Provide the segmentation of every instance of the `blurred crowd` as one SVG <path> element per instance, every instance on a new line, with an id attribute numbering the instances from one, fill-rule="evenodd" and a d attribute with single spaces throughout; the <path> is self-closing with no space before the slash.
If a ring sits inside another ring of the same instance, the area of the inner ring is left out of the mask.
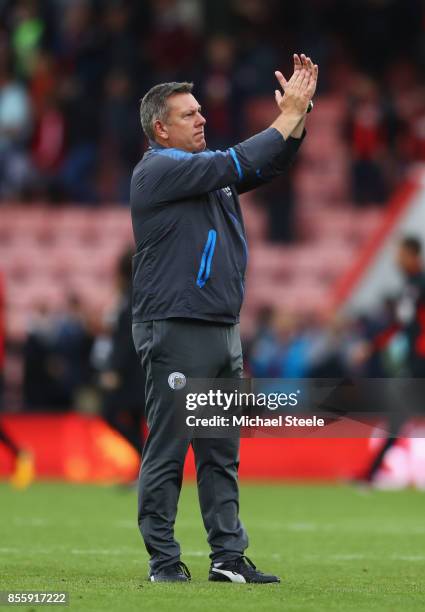
<path id="1" fill-rule="evenodd" d="M 81 389 L 90 384 L 92 379 L 91 356 L 96 330 L 89 313 L 84 308 L 77 296 L 69 295 L 65 309 L 53 313 L 45 302 L 33 310 L 23 348 L 23 361 L 24 365 L 23 386 L 24 403 L 26 408 L 35 410 L 52 408 L 56 410 L 69 409 L 77 399 Z"/>
<path id="2" fill-rule="evenodd" d="M 425 370 L 425 273 L 422 243 L 417 237 L 407 236 L 394 245 L 394 265 L 403 279 L 402 288 L 395 294 L 381 297 L 381 306 L 372 311 L 349 316 L 332 309 L 289 311 L 284 305 L 279 309 L 265 305 L 257 311 L 256 319 L 250 328 L 243 328 L 244 375 L 254 378 L 320 378 L 337 379 L 352 378 L 423 377 Z M 134 435 L 134 422 L 143 410 L 144 385 L 143 372 L 133 344 L 131 328 L 132 248 L 127 248 L 117 260 L 115 282 L 110 289 L 116 294 L 115 305 L 100 318 L 97 312 L 83 303 L 76 294 L 70 293 L 62 308 L 54 307 L 45 302 L 39 303 L 32 313 L 23 343 L 15 348 L 22 359 L 22 375 L 15 385 L 9 383 L 7 404 L 22 407 L 26 410 L 62 410 L 102 411 L 104 418 L 124 435 L 140 453 Z M 19 397 L 11 401 L 13 386 Z M 127 410 L 121 422 L 123 405 Z"/>
<path id="3" fill-rule="evenodd" d="M 404 337 L 398 336 L 383 350 L 377 351 L 365 358 L 363 348 L 387 329 L 393 319 L 392 302 L 388 300 L 382 304 L 382 308 L 372 314 L 345 318 L 332 312 L 307 315 L 289 315 L 284 311 L 274 311 L 267 307 L 260 313 L 254 337 L 247 341 L 245 350 L 246 368 L 253 378 L 339 378 L 354 377 L 381 378 L 397 376 L 407 372 L 407 349 Z"/>
<path id="4" fill-rule="evenodd" d="M 24 367 L 23 404 L 27 410 L 94 410 L 102 406 L 110 415 L 114 414 L 115 403 L 129 407 L 131 414 L 133 405 L 140 407 L 140 399 L 143 395 L 142 371 L 131 338 L 131 314 L 129 289 L 128 284 L 115 309 L 105 321 L 97 321 L 89 310 L 84 310 L 76 296 L 70 296 L 67 307 L 62 312 L 50 313 L 46 307 L 35 311 L 24 346 Z M 333 312 L 296 315 L 266 306 L 258 313 L 254 335 L 243 337 L 245 375 L 255 378 L 383 378 L 409 375 L 408 360 L 408 344 L 403 334 L 395 335 L 386 346 L 365 357 L 363 348 L 388 331 L 394 319 L 394 301 L 387 299 L 379 310 L 371 314 L 346 318 Z"/>
<path id="5" fill-rule="evenodd" d="M 352 199 L 358 206 L 385 202 L 409 164 L 425 160 L 425 6 L 423 0 L 309 0 L 301 3 L 278 0 L 0 0 L 0 202 L 22 201 L 69 202 L 82 205 L 100 205 L 105 202 L 127 203 L 131 173 L 146 146 L 139 121 L 139 101 L 148 88 L 161 81 L 192 80 L 207 120 L 207 140 L 212 149 L 227 146 L 252 132 L 253 102 L 273 96 L 275 68 L 290 75 L 292 53 L 304 51 L 320 65 L 319 95 L 342 95 L 347 104 L 346 119 L 340 130 L 350 158 Z M 352 375 L 381 376 L 403 369 L 403 342 L 395 337 L 388 350 L 365 362 L 358 358 L 358 345 L 376 335 L 387 319 L 390 306 L 386 303 L 380 313 L 348 322 L 327 314 L 297 317 L 265 309 L 259 316 L 254 337 L 245 338 L 246 369 L 253 377 L 335 377 Z M 24 404 L 30 408 L 72 408 L 84 389 L 112 390 L 118 379 L 112 375 L 114 323 L 98 321 L 75 296 L 70 294 L 65 311 L 53 315 L 43 304 L 34 310 L 24 349 Z M 293 238 L 292 213 L 296 205 L 291 175 L 284 177 L 260 193 L 270 212 L 270 239 L 289 241 Z"/>
<path id="6" fill-rule="evenodd" d="M 51 309 L 47 303 L 42 303 L 33 311 L 22 349 L 23 355 L 23 404 L 27 410 L 64 410 L 73 409 L 92 410 L 101 407 L 107 422 L 114 420 L 116 405 L 125 405 L 130 414 L 138 413 L 143 406 L 144 386 L 143 372 L 134 349 L 131 333 L 131 294 L 132 248 L 123 252 L 117 262 L 115 288 L 110 287 L 116 294 L 115 306 L 101 319 L 74 294 L 70 294 L 63 309 Z"/>
<path id="7" fill-rule="evenodd" d="M 192 79 L 208 120 L 208 141 L 211 148 L 224 147 L 250 132 L 246 108 L 256 96 L 272 96 L 275 87 L 273 72 L 278 66 L 288 75 L 292 53 L 303 51 L 313 56 L 321 71 L 319 93 L 345 93 L 348 103 L 345 136 L 352 158 L 353 199 L 360 204 L 384 201 L 408 162 L 425 158 L 424 34 L 425 12 L 422 0 L 346 0 L 343 5 L 335 0 L 311 0 L 301 3 L 274 0 L 0 0 L 0 201 L 27 200 L 70 201 L 78 203 L 127 202 L 131 170 L 143 152 L 144 144 L 138 117 L 138 102 L 147 89 L 159 81 Z"/>

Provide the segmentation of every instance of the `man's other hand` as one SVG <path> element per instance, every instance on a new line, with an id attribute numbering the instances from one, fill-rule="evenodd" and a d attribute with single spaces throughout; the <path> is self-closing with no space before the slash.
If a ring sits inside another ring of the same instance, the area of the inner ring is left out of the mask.
<path id="1" fill-rule="evenodd" d="M 275 98 L 281 112 L 288 113 L 299 112 L 305 115 L 310 101 L 314 95 L 317 86 L 318 72 L 318 66 L 313 63 L 311 59 L 303 54 L 299 55 L 294 53 L 294 72 L 288 82 L 280 71 L 275 72 L 276 77 L 283 91 L 283 96 L 280 90 L 275 90 Z"/>

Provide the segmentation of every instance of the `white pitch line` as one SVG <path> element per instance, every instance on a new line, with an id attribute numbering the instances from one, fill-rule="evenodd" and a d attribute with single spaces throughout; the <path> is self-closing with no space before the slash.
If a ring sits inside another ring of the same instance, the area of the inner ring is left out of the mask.
<path id="1" fill-rule="evenodd" d="M 425 535 L 425 526 L 412 527 L 375 525 L 373 524 L 367 525 L 359 523 L 357 524 L 347 524 L 331 523 L 325 524 L 303 523 L 280 523 L 275 521 L 267 522 L 258 522 L 250 521 L 247 526 L 252 526 L 259 530 L 303 532 L 316 532 L 353 533 L 360 533 L 364 534 L 371 533 L 381 535 L 389 534 L 400 535 Z"/>
<path id="2" fill-rule="evenodd" d="M 112 525 L 115 527 L 119 528 L 132 529 L 136 529 L 138 528 L 136 520 L 126 520 L 122 519 L 124 520 L 119 520 L 113 521 Z"/>
<path id="3" fill-rule="evenodd" d="M 425 562 L 425 555 L 403 555 L 396 553 L 389 555 L 382 556 L 370 554 L 354 553 L 341 553 L 337 554 L 322 555 L 320 554 L 304 554 L 299 556 L 298 559 L 302 560 L 322 562 L 325 561 L 353 561 L 357 560 L 368 561 L 384 561 Z M 68 552 L 75 555 L 88 556 L 95 555 L 137 557 L 134 562 L 144 562 L 143 553 L 138 549 L 127 548 L 107 549 L 102 548 L 94 549 L 69 549 L 65 547 L 53 547 L 51 548 L 38 548 L 30 550 L 34 554 L 56 554 L 59 552 Z M 22 554 L 28 552 L 28 547 L 0 547 L 0 554 Z M 207 559 L 209 554 L 208 550 L 199 551 L 196 550 L 192 551 L 183 551 L 182 557 L 203 557 Z M 255 558 L 262 558 L 284 559 L 280 553 L 255 553 Z"/>
<path id="4" fill-rule="evenodd" d="M 28 552 L 28 547 L 16 548 L 18 547 L 12 548 L 3 548 L 3 546 L 0 550 L 0 554 L 22 554 Z M 31 553 L 42 554 L 52 554 L 57 553 L 60 549 L 48 549 L 39 548 L 35 549 L 31 549 Z"/>
<path id="5" fill-rule="evenodd" d="M 356 533 L 360 532 L 364 534 L 371 533 L 379 535 L 393 534 L 394 535 L 425 535 L 425 526 L 419 525 L 415 527 L 408 526 L 404 527 L 399 525 L 397 526 L 377 524 L 364 524 L 360 522 L 352 524 L 348 523 L 326 523 L 320 524 L 312 522 L 290 522 L 268 521 L 249 521 L 247 526 L 251 526 L 258 530 L 273 531 L 306 532 L 315 532 Z M 14 517 L 13 522 L 22 527 L 47 527 L 53 525 L 60 525 L 63 527 L 75 527 L 88 526 L 95 523 L 105 525 L 105 527 L 113 527 L 121 529 L 129 529 L 137 531 L 137 521 L 125 519 L 110 521 L 103 521 L 93 520 L 81 521 L 73 519 L 65 519 L 49 520 L 39 517 L 26 518 L 20 517 Z M 177 520 L 176 525 L 177 529 L 182 528 L 193 528 L 195 521 L 181 521 Z"/>
<path id="6" fill-rule="evenodd" d="M 363 554 L 355 553 L 351 554 L 340 554 L 330 555 L 329 558 L 339 561 L 340 561 L 363 560 L 367 558 L 367 556 Z"/>
<path id="7" fill-rule="evenodd" d="M 293 523 L 285 524 L 284 523 L 283 528 L 288 530 L 291 531 L 317 531 L 319 530 L 319 526 L 317 524 L 304 522 L 299 522 L 301 523 Z"/>
<path id="8" fill-rule="evenodd" d="M 391 556 L 391 560 L 404 561 L 425 561 L 425 555 L 400 555 L 396 554 Z"/>
<path id="9" fill-rule="evenodd" d="M 1 549 L 0 547 L 0 554 L 13 554 L 21 552 L 21 549 L 11 548 L 2 547 Z"/>
<path id="10" fill-rule="evenodd" d="M 42 518 L 34 518 L 36 517 L 28 518 L 24 518 L 16 517 L 13 519 L 13 523 L 20 526 L 43 527 L 47 526 L 51 521 L 46 520 L 48 519 Z"/>
<path id="11" fill-rule="evenodd" d="M 80 555 L 115 555 L 115 556 L 119 555 L 140 554 L 140 549 L 71 549 L 71 554 Z"/>
<path id="12" fill-rule="evenodd" d="M 342 553 L 338 554 L 322 555 L 309 554 L 301 556 L 303 559 L 311 561 L 353 561 L 357 560 L 374 561 L 409 561 L 420 562 L 425 561 L 425 555 L 402 555 L 395 553 L 388 556 L 383 556 L 365 553 Z"/>

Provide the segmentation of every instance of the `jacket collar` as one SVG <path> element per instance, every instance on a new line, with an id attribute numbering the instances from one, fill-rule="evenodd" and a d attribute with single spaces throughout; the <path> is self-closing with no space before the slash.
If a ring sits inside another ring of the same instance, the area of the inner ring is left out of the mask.
<path id="1" fill-rule="evenodd" d="M 166 148 L 162 145 L 158 143 L 152 139 L 149 139 L 149 148 L 156 149 L 163 149 Z"/>
<path id="2" fill-rule="evenodd" d="M 150 149 L 163 150 L 167 148 L 155 141 L 151 139 L 149 139 L 149 147 Z M 204 152 L 208 152 L 210 151 L 207 147 L 204 151 Z"/>

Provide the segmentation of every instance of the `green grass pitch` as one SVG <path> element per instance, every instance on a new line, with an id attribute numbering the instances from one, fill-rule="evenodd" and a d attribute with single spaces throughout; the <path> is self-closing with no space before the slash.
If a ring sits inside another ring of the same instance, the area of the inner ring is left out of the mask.
<path id="1" fill-rule="evenodd" d="M 207 611 L 292 611 L 311 612 L 332 611 L 403 612 L 425 610 L 425 494 L 413 490 L 388 492 L 380 491 L 363 492 L 344 486 L 311 486 L 262 483 L 241 485 L 241 515 L 250 535 L 250 546 L 247 553 L 260 569 L 281 575 L 281 585 L 240 585 L 208 583 L 208 551 L 197 501 L 196 488 L 190 484 L 184 486 L 180 502 L 176 533 L 193 578 L 190 584 L 167 585 L 151 584 L 147 581 L 147 557 L 136 526 L 136 491 L 124 492 L 112 487 L 71 485 L 56 483 L 37 483 L 25 492 L 14 491 L 4 482 L 0 487 L 0 590 L 28 590 L 69 591 L 72 611 Z M 24 605 L 19 609 L 36 610 L 40 607 Z"/>

